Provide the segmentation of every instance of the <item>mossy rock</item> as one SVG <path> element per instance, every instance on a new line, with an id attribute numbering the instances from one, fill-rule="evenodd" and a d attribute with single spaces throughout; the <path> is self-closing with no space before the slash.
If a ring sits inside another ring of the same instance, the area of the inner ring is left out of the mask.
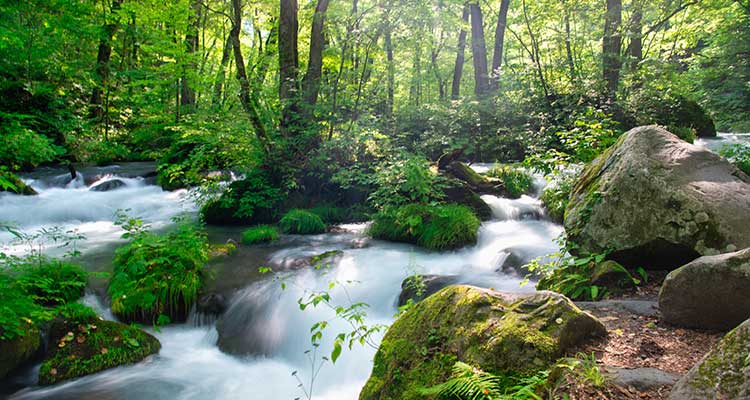
<path id="1" fill-rule="evenodd" d="M 550 292 L 540 292 L 525 295 L 509 294 L 462 285 L 448 287 L 419 302 L 400 317 L 388 330 L 375 356 L 372 374 L 359 396 L 360 400 L 384 400 L 388 399 L 415 400 L 424 398 L 420 390 L 443 382 L 450 377 L 452 368 L 456 361 L 461 361 L 494 374 L 508 373 L 517 374 L 533 373 L 546 368 L 567 351 L 591 338 L 606 335 L 606 329 L 596 318 L 578 308 L 564 296 Z"/>
<path id="2" fill-rule="evenodd" d="M 7 188 L 7 189 L 0 185 L 0 193 L 5 191 L 21 195 L 37 195 L 38 193 L 30 186 L 26 184 L 23 180 L 13 173 L 0 171 L 0 178 L 2 178 L 11 184 L 12 186 Z"/>
<path id="3" fill-rule="evenodd" d="M 233 254 L 237 249 L 236 244 L 230 241 L 222 244 L 211 244 L 209 250 L 209 258 L 214 259 L 223 258 Z"/>
<path id="4" fill-rule="evenodd" d="M 481 198 L 478 194 L 473 191 L 468 185 L 456 179 L 451 179 L 443 190 L 447 202 L 457 204 L 463 205 L 470 208 L 483 222 L 492 219 L 493 215 L 491 207 L 485 202 Z"/>
<path id="5" fill-rule="evenodd" d="M 23 336 L 17 336 L 12 339 L 6 340 L 0 340 L 0 379 L 4 378 L 11 372 L 23 364 L 34 356 L 41 346 L 39 330 L 29 322 Z"/>
<path id="6" fill-rule="evenodd" d="M 70 379 L 81 377 L 108 369 L 139 362 L 148 356 L 157 353 L 161 347 L 159 341 L 153 336 L 137 328 L 116 322 L 93 319 L 83 321 L 59 320 L 53 320 L 49 335 L 50 341 L 49 349 L 39 371 L 39 385 L 48 385 Z"/>
<path id="7" fill-rule="evenodd" d="M 497 179 L 487 177 L 480 174 L 475 171 L 470 167 L 462 162 L 454 161 L 446 166 L 445 173 L 467 184 L 471 190 L 478 194 L 490 194 L 504 196 L 508 195 L 504 189 L 503 182 Z"/>
<path id="8" fill-rule="evenodd" d="M 728 334 L 696 365 L 675 384 L 668 400 L 736 399 L 750 399 L 750 320 L 747 320 Z"/>

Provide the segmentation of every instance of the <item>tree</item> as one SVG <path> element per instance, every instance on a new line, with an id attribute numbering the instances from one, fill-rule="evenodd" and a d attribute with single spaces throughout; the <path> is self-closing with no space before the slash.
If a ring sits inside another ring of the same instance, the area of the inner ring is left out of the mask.
<path id="1" fill-rule="evenodd" d="M 461 25 L 458 39 L 456 60 L 454 66 L 454 70 L 451 91 L 451 98 L 456 101 L 460 96 L 460 87 L 464 64 L 465 58 L 465 52 L 467 32 L 465 28 L 469 21 L 469 4 L 465 3 L 463 8 L 462 19 L 463 24 Z"/>
<path id="2" fill-rule="evenodd" d="M 616 92 L 619 85 L 621 63 L 621 46 L 622 36 L 621 32 L 622 14 L 622 0 L 606 0 L 606 6 L 603 45 L 602 55 L 603 75 L 606 85 L 606 90 L 609 97 L 614 98 Z"/>
<path id="3" fill-rule="evenodd" d="M 475 81 L 475 95 L 479 98 L 484 97 L 489 91 L 489 77 L 487 63 L 487 54 L 483 29 L 482 12 L 479 3 L 470 3 L 472 39 L 471 41 L 473 58 Z"/>
<path id="4" fill-rule="evenodd" d="M 505 33 L 507 22 L 507 18 L 510 2 L 510 0 L 501 0 L 501 4 L 498 16 L 498 20 L 496 26 L 495 33 L 494 50 L 491 75 L 492 79 L 490 85 L 493 90 L 497 90 L 499 86 L 500 70 L 502 63 Z"/>

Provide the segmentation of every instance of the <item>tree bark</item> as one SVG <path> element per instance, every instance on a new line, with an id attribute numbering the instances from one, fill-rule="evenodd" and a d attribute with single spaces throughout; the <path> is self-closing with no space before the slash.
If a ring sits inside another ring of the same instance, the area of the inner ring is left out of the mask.
<path id="1" fill-rule="evenodd" d="M 181 79 L 181 89 L 180 102 L 187 112 L 194 110 L 196 103 L 196 94 L 194 89 L 191 85 L 191 73 L 196 73 L 196 66 L 194 58 L 199 46 L 199 32 L 202 9 L 202 3 L 198 0 L 191 1 L 191 14 L 189 18 L 188 31 L 185 36 L 185 40 L 187 63 L 183 67 L 183 73 Z"/>
<path id="2" fill-rule="evenodd" d="M 298 63 L 298 20 L 297 13 L 298 7 L 297 0 L 280 0 L 280 7 L 279 38 L 279 60 L 280 80 L 279 97 L 282 101 L 287 101 L 297 95 Z"/>
<path id="3" fill-rule="evenodd" d="M 566 0 L 563 0 L 564 14 L 565 38 L 566 61 L 568 65 L 569 77 L 571 83 L 575 82 L 576 75 L 576 71 L 571 41 L 571 28 L 570 21 L 571 13 L 566 3 Z"/>
<path id="4" fill-rule="evenodd" d="M 227 37 L 223 50 L 219 68 L 214 86 L 212 103 L 215 107 L 222 103 L 222 95 L 226 72 L 226 68 L 233 50 L 232 39 L 231 33 Z"/>
<path id="5" fill-rule="evenodd" d="M 104 31 L 98 46 L 96 70 L 96 74 L 99 81 L 92 90 L 90 101 L 91 110 L 89 115 L 95 119 L 100 120 L 104 117 L 103 98 L 103 90 L 108 84 L 110 73 L 110 63 L 112 51 L 112 39 L 120 23 L 108 23 L 104 25 Z M 116 13 L 120 8 L 123 0 L 112 0 L 110 13 Z"/>
<path id="6" fill-rule="evenodd" d="M 632 3 L 634 8 L 630 19 L 628 28 L 629 36 L 629 43 L 626 53 L 629 58 L 630 69 L 636 69 L 638 64 L 643 58 L 643 26 L 642 22 L 643 14 L 643 5 L 640 1 L 636 0 Z"/>
<path id="7" fill-rule="evenodd" d="M 387 1 L 387 9 L 385 10 L 384 31 L 384 45 L 386 54 L 387 72 L 387 87 L 386 108 L 385 113 L 387 129 L 389 133 L 394 133 L 395 129 L 395 124 L 393 118 L 395 75 L 395 70 L 392 37 L 392 27 L 390 19 L 391 5 L 391 1 Z"/>
<path id="8" fill-rule="evenodd" d="M 487 54 L 484 34 L 483 29 L 482 12 L 478 3 L 472 3 L 470 6 L 471 19 L 472 39 L 471 41 L 473 58 L 475 81 L 475 94 L 479 99 L 489 92 L 489 79 L 487 61 Z"/>
<path id="9" fill-rule="evenodd" d="M 505 31 L 507 23 L 507 16 L 509 8 L 510 0 L 502 0 L 498 17 L 495 33 L 494 51 L 493 58 L 491 76 L 492 74 L 491 85 L 491 89 L 496 90 L 499 88 L 500 69 L 502 64 L 504 43 Z"/>
<path id="10" fill-rule="evenodd" d="M 619 85 L 620 72 L 622 63 L 621 58 L 621 34 L 622 12 L 622 0 L 606 0 L 606 8 L 602 56 L 603 68 L 603 77 L 605 81 L 608 95 L 613 99 Z"/>
<path id="11" fill-rule="evenodd" d="M 460 97 L 460 88 L 465 58 L 465 52 L 467 31 L 464 27 L 469 21 L 469 14 L 470 12 L 468 3 L 464 3 L 462 18 L 463 24 L 458 37 L 457 54 L 454 69 L 451 91 L 451 99 L 456 100 Z"/>
<path id="12" fill-rule="evenodd" d="M 322 76 L 322 55 L 325 42 L 324 32 L 325 24 L 325 19 L 329 3 L 329 0 L 318 0 L 317 3 L 312 25 L 309 56 L 307 70 L 302 83 L 304 98 L 308 112 L 311 116 L 314 106 L 316 105 L 320 87 L 320 80 Z"/>

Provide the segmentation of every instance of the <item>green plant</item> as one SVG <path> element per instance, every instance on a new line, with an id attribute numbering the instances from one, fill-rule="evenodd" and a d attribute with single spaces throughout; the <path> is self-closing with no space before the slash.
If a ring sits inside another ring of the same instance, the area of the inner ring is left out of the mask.
<path id="1" fill-rule="evenodd" d="M 248 245 L 271 242 L 278 240 L 279 234 L 277 227 L 266 225 L 257 225 L 259 226 L 252 227 L 242 232 L 242 243 Z"/>
<path id="2" fill-rule="evenodd" d="M 376 167 L 373 183 L 376 189 L 370 194 L 368 201 L 377 209 L 381 209 L 415 203 L 426 204 L 433 202 L 441 201 L 444 197 L 442 189 L 445 185 L 442 177 L 431 170 L 428 161 L 422 157 L 404 153 L 392 160 L 387 161 Z"/>
<path id="3" fill-rule="evenodd" d="M 507 165 L 499 165 L 492 168 L 488 173 L 489 176 L 497 178 L 503 181 L 504 187 L 505 189 L 511 197 L 517 198 L 526 193 L 532 188 L 534 181 L 533 176 L 522 169 Z"/>
<path id="4" fill-rule="evenodd" d="M 346 222 L 350 220 L 350 213 L 348 209 L 343 208 L 330 205 L 319 205 L 315 207 L 308 210 L 317 215 L 327 224 L 337 224 Z"/>
<path id="5" fill-rule="evenodd" d="M 576 377 L 578 382 L 591 385 L 597 388 L 601 388 L 608 382 L 609 378 L 598 367 L 596 358 L 594 353 L 589 355 L 582 353 L 578 353 L 575 358 L 564 359 L 563 361 L 557 364 L 557 367 L 566 369 Z"/>
<path id="6" fill-rule="evenodd" d="M 543 191 L 540 199 L 545 207 L 551 219 L 556 222 L 562 223 L 564 219 L 564 215 L 568 204 L 571 191 L 575 181 L 575 174 L 563 172 L 555 175 L 553 179 Z"/>
<path id="7" fill-rule="evenodd" d="M 93 309 L 83 304 L 76 302 L 64 304 L 55 309 L 56 314 L 65 319 L 71 321 L 72 324 L 76 324 L 88 322 L 99 317 Z"/>
<path id="8" fill-rule="evenodd" d="M 689 143 L 694 143 L 695 139 L 697 138 L 697 134 L 695 129 L 691 127 L 679 126 L 668 126 L 666 129 L 677 136 L 681 139 Z"/>
<path id="9" fill-rule="evenodd" d="M 271 223 L 278 219 L 278 208 L 284 197 L 284 191 L 271 183 L 271 179 L 265 171 L 259 170 L 252 170 L 246 174 L 245 179 L 233 182 L 221 192 L 219 196 L 205 202 L 201 208 L 201 216 L 206 223 L 213 224 L 238 224 Z"/>
<path id="10" fill-rule="evenodd" d="M 371 236 L 380 239 L 417 244 L 426 248 L 437 250 L 446 250 L 459 248 L 466 245 L 475 243 L 480 222 L 470 209 L 461 205 L 431 205 L 412 204 L 400 207 L 387 208 L 374 216 L 374 220 L 368 231 Z"/>
<path id="11" fill-rule="evenodd" d="M 720 150 L 720 154 L 726 158 L 746 174 L 750 175 L 750 145 L 746 144 L 734 144 L 725 146 Z"/>
<path id="12" fill-rule="evenodd" d="M 18 285 L 37 303 L 44 306 L 54 306 L 72 302 L 83 296 L 87 281 L 87 274 L 80 265 L 52 259 L 45 259 L 38 264 L 34 263 L 23 269 L 18 279 Z"/>
<path id="13" fill-rule="evenodd" d="M 36 303 L 32 299 L 8 273 L 4 271 L 0 271 L 0 340 L 9 340 L 20 336 L 24 336 L 38 323 L 49 318 L 49 312 Z"/>
<path id="14" fill-rule="evenodd" d="M 548 371 L 541 371 L 537 374 L 523 377 L 491 374 L 480 369 L 459 361 L 454 365 L 452 377 L 445 382 L 429 388 L 422 389 L 421 393 L 426 396 L 437 396 L 444 399 L 473 400 L 543 400 L 536 392 L 546 381 Z"/>
<path id="15" fill-rule="evenodd" d="M 166 235 L 161 236 L 145 231 L 134 233 L 128 232 L 131 242 L 116 250 L 113 262 L 114 268 L 107 292 L 112 300 L 112 311 L 126 320 L 153 323 L 163 314 L 174 320 L 184 320 L 191 305 L 195 300 L 203 281 L 204 265 L 208 259 L 209 245 L 204 233 L 188 222 L 178 221 L 178 229 Z"/>
<path id="16" fill-rule="evenodd" d="M 294 209 L 287 212 L 282 218 L 279 223 L 280 228 L 284 233 L 293 234 L 315 234 L 324 233 L 326 229 L 326 226 L 321 217 L 307 210 Z"/>

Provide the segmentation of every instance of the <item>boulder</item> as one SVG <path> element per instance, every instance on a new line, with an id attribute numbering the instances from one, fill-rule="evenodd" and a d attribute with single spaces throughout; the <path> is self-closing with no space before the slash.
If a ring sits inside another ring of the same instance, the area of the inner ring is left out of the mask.
<path id="1" fill-rule="evenodd" d="M 504 293 L 462 285 L 448 287 L 419 302 L 395 321 L 386 334 L 375 356 L 372 374 L 360 394 L 359 400 L 392 399 L 410 400 L 425 399 L 420 390 L 446 381 L 451 375 L 452 368 L 458 360 L 491 373 L 532 373 L 550 366 L 565 352 L 593 337 L 605 336 L 607 330 L 596 318 L 580 310 L 567 297 L 551 292 L 539 292 L 525 295 Z"/>
<path id="2" fill-rule="evenodd" d="M 629 288 L 635 286 L 635 280 L 628 270 L 615 261 L 611 260 L 607 260 L 595 266 L 591 274 L 591 284 L 612 289 L 613 290 Z"/>
<path id="3" fill-rule="evenodd" d="M 674 269 L 702 255 L 719 254 L 750 246 L 750 178 L 724 159 L 711 151 L 685 142 L 658 126 L 645 126 L 628 131 L 609 149 L 586 167 L 574 185 L 565 215 L 565 227 L 570 239 L 591 253 L 611 252 L 608 257 L 629 268 L 642 267 L 649 269 Z"/>
<path id="4" fill-rule="evenodd" d="M 447 165 L 444 170 L 446 174 L 465 183 L 473 192 L 480 194 L 506 195 L 506 192 L 501 181 L 481 175 L 465 164 L 458 161 L 454 161 Z"/>
<path id="5" fill-rule="evenodd" d="M 665 279 L 659 294 L 659 306 L 664 321 L 678 326 L 703 329 L 730 330 L 750 317 L 750 248 L 741 251 L 714 256 L 705 256 L 669 273 Z"/>
<path id="6" fill-rule="evenodd" d="M 209 293 L 200 297 L 196 303 L 196 311 L 203 314 L 210 315 L 220 315 L 226 310 L 228 305 L 227 300 L 225 296 L 219 293 Z"/>
<path id="7" fill-rule="evenodd" d="M 750 399 L 750 320 L 743 323 L 725 336 L 708 354 L 675 384 L 668 398 L 670 400 L 691 400 L 722 399 L 745 400 Z"/>
<path id="8" fill-rule="evenodd" d="M 101 192 L 106 192 L 115 190 L 120 188 L 126 186 L 125 182 L 119 179 L 112 179 L 107 181 L 100 183 L 89 188 L 90 191 Z"/>
<path id="9" fill-rule="evenodd" d="M 39 385 L 47 385 L 95 373 L 107 369 L 139 362 L 148 356 L 157 353 L 160 349 L 160 343 L 155 337 L 135 327 L 112 321 L 106 321 L 92 318 L 84 321 L 74 321 L 59 319 L 52 323 L 49 334 L 50 345 L 45 358 L 39 370 Z"/>
<path id="10" fill-rule="evenodd" d="M 486 221 L 492 219 L 493 213 L 489 205 L 465 183 L 452 178 L 443 190 L 447 202 L 464 205 L 470 208 L 482 221 Z"/>
<path id="11" fill-rule="evenodd" d="M 12 339 L 0 340 L 0 380 L 7 376 L 11 372 L 32 358 L 41 347 L 39 330 L 30 324 L 22 336 L 18 335 Z"/>
<path id="12" fill-rule="evenodd" d="M 410 300 L 416 303 L 426 298 L 444 288 L 457 282 L 459 277 L 456 275 L 413 275 L 406 278 L 401 285 L 401 292 L 398 301 L 398 306 L 403 306 Z"/>

